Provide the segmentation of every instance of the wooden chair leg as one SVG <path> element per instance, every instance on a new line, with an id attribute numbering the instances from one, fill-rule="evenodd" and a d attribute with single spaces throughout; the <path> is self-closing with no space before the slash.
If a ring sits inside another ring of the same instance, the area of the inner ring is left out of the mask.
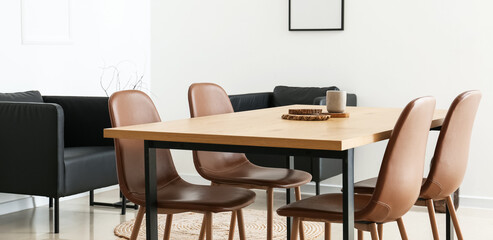
<path id="1" fill-rule="evenodd" d="M 358 240 L 364 240 L 364 234 L 363 236 L 364 232 L 363 231 L 358 229 Z"/>
<path id="2" fill-rule="evenodd" d="M 230 225 L 229 233 L 228 238 L 228 240 L 233 240 L 235 228 L 236 221 L 237 217 L 237 213 L 236 211 L 232 211 Z"/>
<path id="3" fill-rule="evenodd" d="M 304 234 L 304 230 L 303 223 L 300 219 L 299 228 L 300 228 L 299 230 L 300 240 L 304 240 L 305 239 Z M 302 200 L 301 199 L 301 193 L 300 188 L 299 186 L 295 188 L 295 195 L 296 201 Z"/>
<path id="4" fill-rule="evenodd" d="M 171 227 L 172 225 L 173 214 L 167 214 L 166 222 L 165 226 L 164 237 L 163 235 L 163 240 L 169 240 L 170 238 Z"/>
<path id="5" fill-rule="evenodd" d="M 204 240 L 205 236 L 205 229 L 207 224 L 206 221 L 206 215 L 204 214 L 201 228 L 200 232 L 199 237 L 198 239 L 200 240 Z M 211 181 L 210 185 L 213 186 L 215 186 L 220 185 L 216 183 Z"/>
<path id="6" fill-rule="evenodd" d="M 397 219 L 397 222 L 401 236 L 401 239 L 404 240 L 408 240 L 407 234 L 404 226 L 402 218 L 398 218 L 400 219 Z"/>
<path id="7" fill-rule="evenodd" d="M 325 225 L 325 230 L 324 237 L 325 235 L 324 239 L 326 240 L 330 240 L 331 238 L 331 224 L 326 222 Z"/>
<path id="8" fill-rule="evenodd" d="M 207 224 L 206 219 L 207 221 L 206 216 L 204 213 L 201 229 L 200 231 L 199 238 L 197 239 L 202 240 L 204 240 L 205 234 L 205 229 Z"/>
<path id="9" fill-rule="evenodd" d="M 378 237 L 377 227 L 376 223 L 371 223 L 370 226 L 370 231 L 372 240 L 379 240 Z"/>
<path id="10" fill-rule="evenodd" d="M 380 240 L 383 240 L 383 223 L 378 223 L 377 225 L 378 235 Z"/>
<path id="11" fill-rule="evenodd" d="M 439 236 L 435 213 L 434 204 L 432 199 L 427 199 L 426 202 L 427 207 L 430 221 L 431 229 L 432 227 L 433 236 L 434 240 L 439 240 Z"/>
<path id="12" fill-rule="evenodd" d="M 267 191 L 267 240 L 272 240 L 273 236 L 273 188 L 268 188 Z"/>
<path id="13" fill-rule="evenodd" d="M 145 207 L 143 206 L 139 208 L 137 216 L 134 223 L 134 228 L 133 226 L 132 232 L 130 238 L 130 240 L 136 240 L 140 229 L 145 212 Z"/>
<path id="14" fill-rule="evenodd" d="M 206 220 L 206 228 L 205 233 L 206 231 L 206 240 L 213 240 L 212 224 L 213 224 L 212 214 L 211 212 L 207 212 L 206 214 L 205 212 Z"/>
<path id="15" fill-rule="evenodd" d="M 238 225 L 240 240 L 246 240 L 245 228 L 244 227 L 244 222 L 242 210 L 240 209 L 241 210 L 237 210 L 237 215 Z"/>
<path id="16" fill-rule="evenodd" d="M 463 236 L 459 225 L 458 220 L 454 206 L 451 196 L 449 196 L 446 198 L 447 204 L 447 206 L 449 210 L 453 223 L 458 240 L 463 240 Z"/>
<path id="17" fill-rule="evenodd" d="M 293 217 L 293 221 L 291 229 L 291 236 L 290 240 L 296 240 L 298 239 L 298 235 L 300 219 L 297 217 Z"/>

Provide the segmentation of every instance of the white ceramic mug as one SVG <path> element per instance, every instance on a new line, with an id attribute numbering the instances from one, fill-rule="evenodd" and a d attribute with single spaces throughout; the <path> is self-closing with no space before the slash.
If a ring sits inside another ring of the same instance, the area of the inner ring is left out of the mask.
<path id="1" fill-rule="evenodd" d="M 346 100 L 347 96 L 346 91 L 328 90 L 326 93 L 326 101 L 327 111 L 330 113 L 341 113 L 345 112 L 346 106 Z"/>

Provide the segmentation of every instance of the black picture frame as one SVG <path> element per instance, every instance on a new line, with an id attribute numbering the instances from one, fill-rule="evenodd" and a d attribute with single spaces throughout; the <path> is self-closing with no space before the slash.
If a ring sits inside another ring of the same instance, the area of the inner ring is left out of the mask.
<path id="1" fill-rule="evenodd" d="M 293 16 L 292 11 L 293 13 L 292 5 L 292 1 L 302 1 L 300 0 L 289 0 L 289 6 L 288 13 L 289 17 L 288 24 L 289 31 L 343 31 L 344 29 L 344 12 L 345 6 L 344 8 L 345 3 L 344 0 L 337 0 L 341 2 L 340 5 L 341 6 L 340 13 L 340 26 L 336 27 L 297 27 L 293 26 Z M 339 11 L 339 9 L 328 9 L 326 14 L 330 14 L 331 11 Z M 332 0 L 328 0 L 326 1 L 330 1 Z"/>

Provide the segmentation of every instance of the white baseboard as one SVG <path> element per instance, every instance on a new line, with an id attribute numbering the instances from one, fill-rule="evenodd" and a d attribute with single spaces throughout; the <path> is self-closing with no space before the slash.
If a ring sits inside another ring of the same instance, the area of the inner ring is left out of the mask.
<path id="1" fill-rule="evenodd" d="M 48 205 L 49 201 L 47 197 L 34 196 L 26 195 L 22 195 L 25 196 L 15 200 L 0 203 L 0 215 L 7 214 L 32 208 L 41 206 Z M 78 194 L 60 198 L 60 202 L 66 201 L 72 199 L 88 196 L 89 192 Z M 96 193 L 98 193 L 116 189 L 118 189 L 118 185 L 114 185 L 109 187 L 101 188 L 94 191 Z"/>
<path id="2" fill-rule="evenodd" d="M 493 198 L 487 197 L 474 196 L 460 195 L 460 201 L 459 206 L 462 207 L 478 208 L 489 209 L 493 209 Z"/>
<path id="3" fill-rule="evenodd" d="M 489 209 L 493 209 L 493 198 L 474 196 L 460 195 L 460 207 L 477 208 Z M 211 182 L 203 178 L 199 175 L 189 174 L 181 174 L 182 178 L 192 183 L 196 184 L 209 185 Z M 320 186 L 320 193 L 337 193 L 341 191 L 342 186 L 338 185 L 330 184 L 325 184 L 321 183 Z M 307 195 L 315 195 L 315 183 L 311 182 L 301 187 L 302 194 Z M 276 192 L 284 192 L 284 189 L 275 189 Z"/>

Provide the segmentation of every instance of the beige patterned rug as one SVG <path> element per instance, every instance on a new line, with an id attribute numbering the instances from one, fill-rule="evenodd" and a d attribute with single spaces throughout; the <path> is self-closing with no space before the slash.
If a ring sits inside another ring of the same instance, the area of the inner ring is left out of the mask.
<path id="1" fill-rule="evenodd" d="M 171 239 L 175 240 L 197 240 L 200 231 L 203 215 L 195 213 L 182 213 L 173 215 L 173 222 L 171 232 Z M 256 240 L 266 239 L 266 211 L 246 209 L 244 211 L 244 219 L 247 239 Z M 227 239 L 228 236 L 231 213 L 218 213 L 213 215 L 213 232 L 215 240 L 220 240 Z M 316 239 L 322 235 L 324 231 L 324 226 L 322 223 L 304 222 L 305 234 L 305 239 Z M 274 213 L 274 228 L 273 226 L 274 239 L 286 239 L 286 219 Z M 119 240 L 129 239 L 134 224 L 134 220 L 121 223 L 117 226 L 114 231 Z M 162 239 L 165 225 L 165 215 L 159 215 L 158 220 L 159 230 L 159 239 Z M 138 239 L 145 240 L 145 218 L 139 233 Z M 234 239 L 239 239 L 238 234 L 238 229 L 236 226 Z"/>

